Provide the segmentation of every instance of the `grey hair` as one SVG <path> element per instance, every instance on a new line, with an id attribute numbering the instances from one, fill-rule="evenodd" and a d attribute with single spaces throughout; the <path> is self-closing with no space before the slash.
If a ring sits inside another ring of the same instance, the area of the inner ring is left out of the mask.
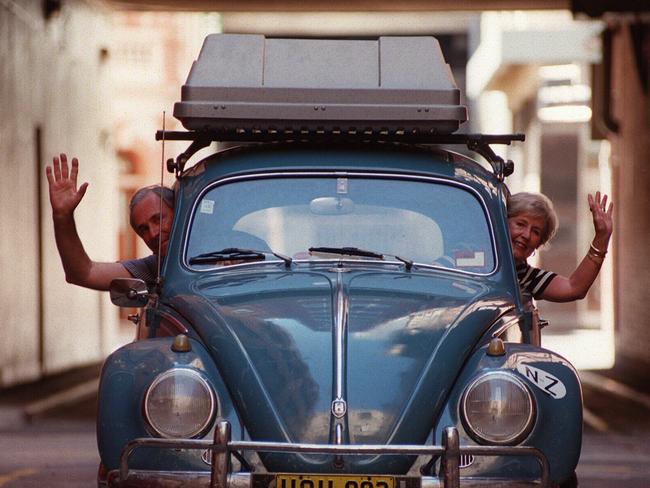
<path id="1" fill-rule="evenodd" d="M 163 200 L 164 204 L 168 207 L 173 210 L 175 204 L 174 191 L 168 187 L 157 185 L 152 185 L 141 188 L 135 192 L 130 201 L 129 206 L 129 214 L 131 218 L 134 207 L 144 199 L 148 195 L 152 193 Z M 133 227 L 133 223 L 131 219 L 131 224 Z"/>
<path id="2" fill-rule="evenodd" d="M 544 219 L 544 225 L 542 233 L 540 245 L 547 243 L 555 236 L 559 225 L 559 221 L 552 202 L 546 195 L 539 193 L 520 192 L 512 195 L 508 198 L 507 209 L 507 216 L 509 219 L 522 214 L 527 214 Z"/>

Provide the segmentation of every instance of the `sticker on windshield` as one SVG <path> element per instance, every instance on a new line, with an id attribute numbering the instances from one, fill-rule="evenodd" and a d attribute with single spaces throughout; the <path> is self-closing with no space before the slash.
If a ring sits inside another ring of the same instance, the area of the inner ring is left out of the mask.
<path id="1" fill-rule="evenodd" d="M 207 214 L 213 214 L 214 210 L 214 203 L 216 203 L 212 200 L 205 199 L 201 201 L 200 209 L 200 213 Z"/>
<path id="2" fill-rule="evenodd" d="M 525 364 L 519 364 L 516 370 L 530 382 L 543 391 L 555 399 L 562 399 L 566 394 L 566 387 L 557 377 L 541 369 Z"/>
<path id="3" fill-rule="evenodd" d="M 485 251 L 455 251 L 454 254 L 454 258 L 456 262 L 456 267 L 460 268 L 465 267 L 481 267 L 485 266 Z"/>

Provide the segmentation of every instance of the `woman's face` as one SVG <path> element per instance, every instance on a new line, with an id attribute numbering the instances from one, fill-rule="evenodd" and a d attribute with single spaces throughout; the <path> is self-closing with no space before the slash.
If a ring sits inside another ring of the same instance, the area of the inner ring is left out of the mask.
<path id="1" fill-rule="evenodd" d="M 515 261 L 519 263 L 524 261 L 538 248 L 541 243 L 542 235 L 545 225 L 545 221 L 543 217 L 534 216 L 526 213 L 522 213 L 509 218 L 508 221 L 510 237 Z"/>

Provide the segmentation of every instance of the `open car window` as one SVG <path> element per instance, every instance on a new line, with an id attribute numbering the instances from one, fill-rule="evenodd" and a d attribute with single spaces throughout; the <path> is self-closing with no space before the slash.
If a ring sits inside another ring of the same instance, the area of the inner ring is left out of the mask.
<path id="1" fill-rule="evenodd" d="M 482 205 L 474 193 L 466 188 L 433 180 L 391 179 L 363 176 L 347 176 L 289 177 L 285 174 L 278 178 L 243 179 L 216 186 L 206 192 L 196 204 L 188 239 L 185 258 L 186 262 L 193 256 L 229 247 L 234 247 L 277 252 L 297 259 L 324 259 L 321 255 L 307 252 L 310 247 L 354 247 L 402 257 L 418 263 L 482 274 L 493 272 L 495 261 L 490 224 Z M 192 266 L 199 269 L 207 266 Z"/>

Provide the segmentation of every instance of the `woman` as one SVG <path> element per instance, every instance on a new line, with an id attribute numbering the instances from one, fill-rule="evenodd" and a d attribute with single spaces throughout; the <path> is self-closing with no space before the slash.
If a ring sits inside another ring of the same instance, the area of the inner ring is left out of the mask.
<path id="1" fill-rule="evenodd" d="M 508 201 L 508 220 L 510 236 L 520 285 L 523 292 L 529 293 L 535 298 L 558 302 L 565 302 L 583 298 L 597 277 L 606 255 L 612 230 L 612 220 L 613 204 L 607 205 L 607 195 L 602 195 L 597 191 L 595 197 L 588 195 L 588 201 L 594 224 L 595 236 L 585 256 L 569 277 L 532 267 L 526 261 L 536 249 L 549 241 L 556 233 L 558 221 L 551 202 L 545 195 L 522 192 L 512 195 Z"/>

